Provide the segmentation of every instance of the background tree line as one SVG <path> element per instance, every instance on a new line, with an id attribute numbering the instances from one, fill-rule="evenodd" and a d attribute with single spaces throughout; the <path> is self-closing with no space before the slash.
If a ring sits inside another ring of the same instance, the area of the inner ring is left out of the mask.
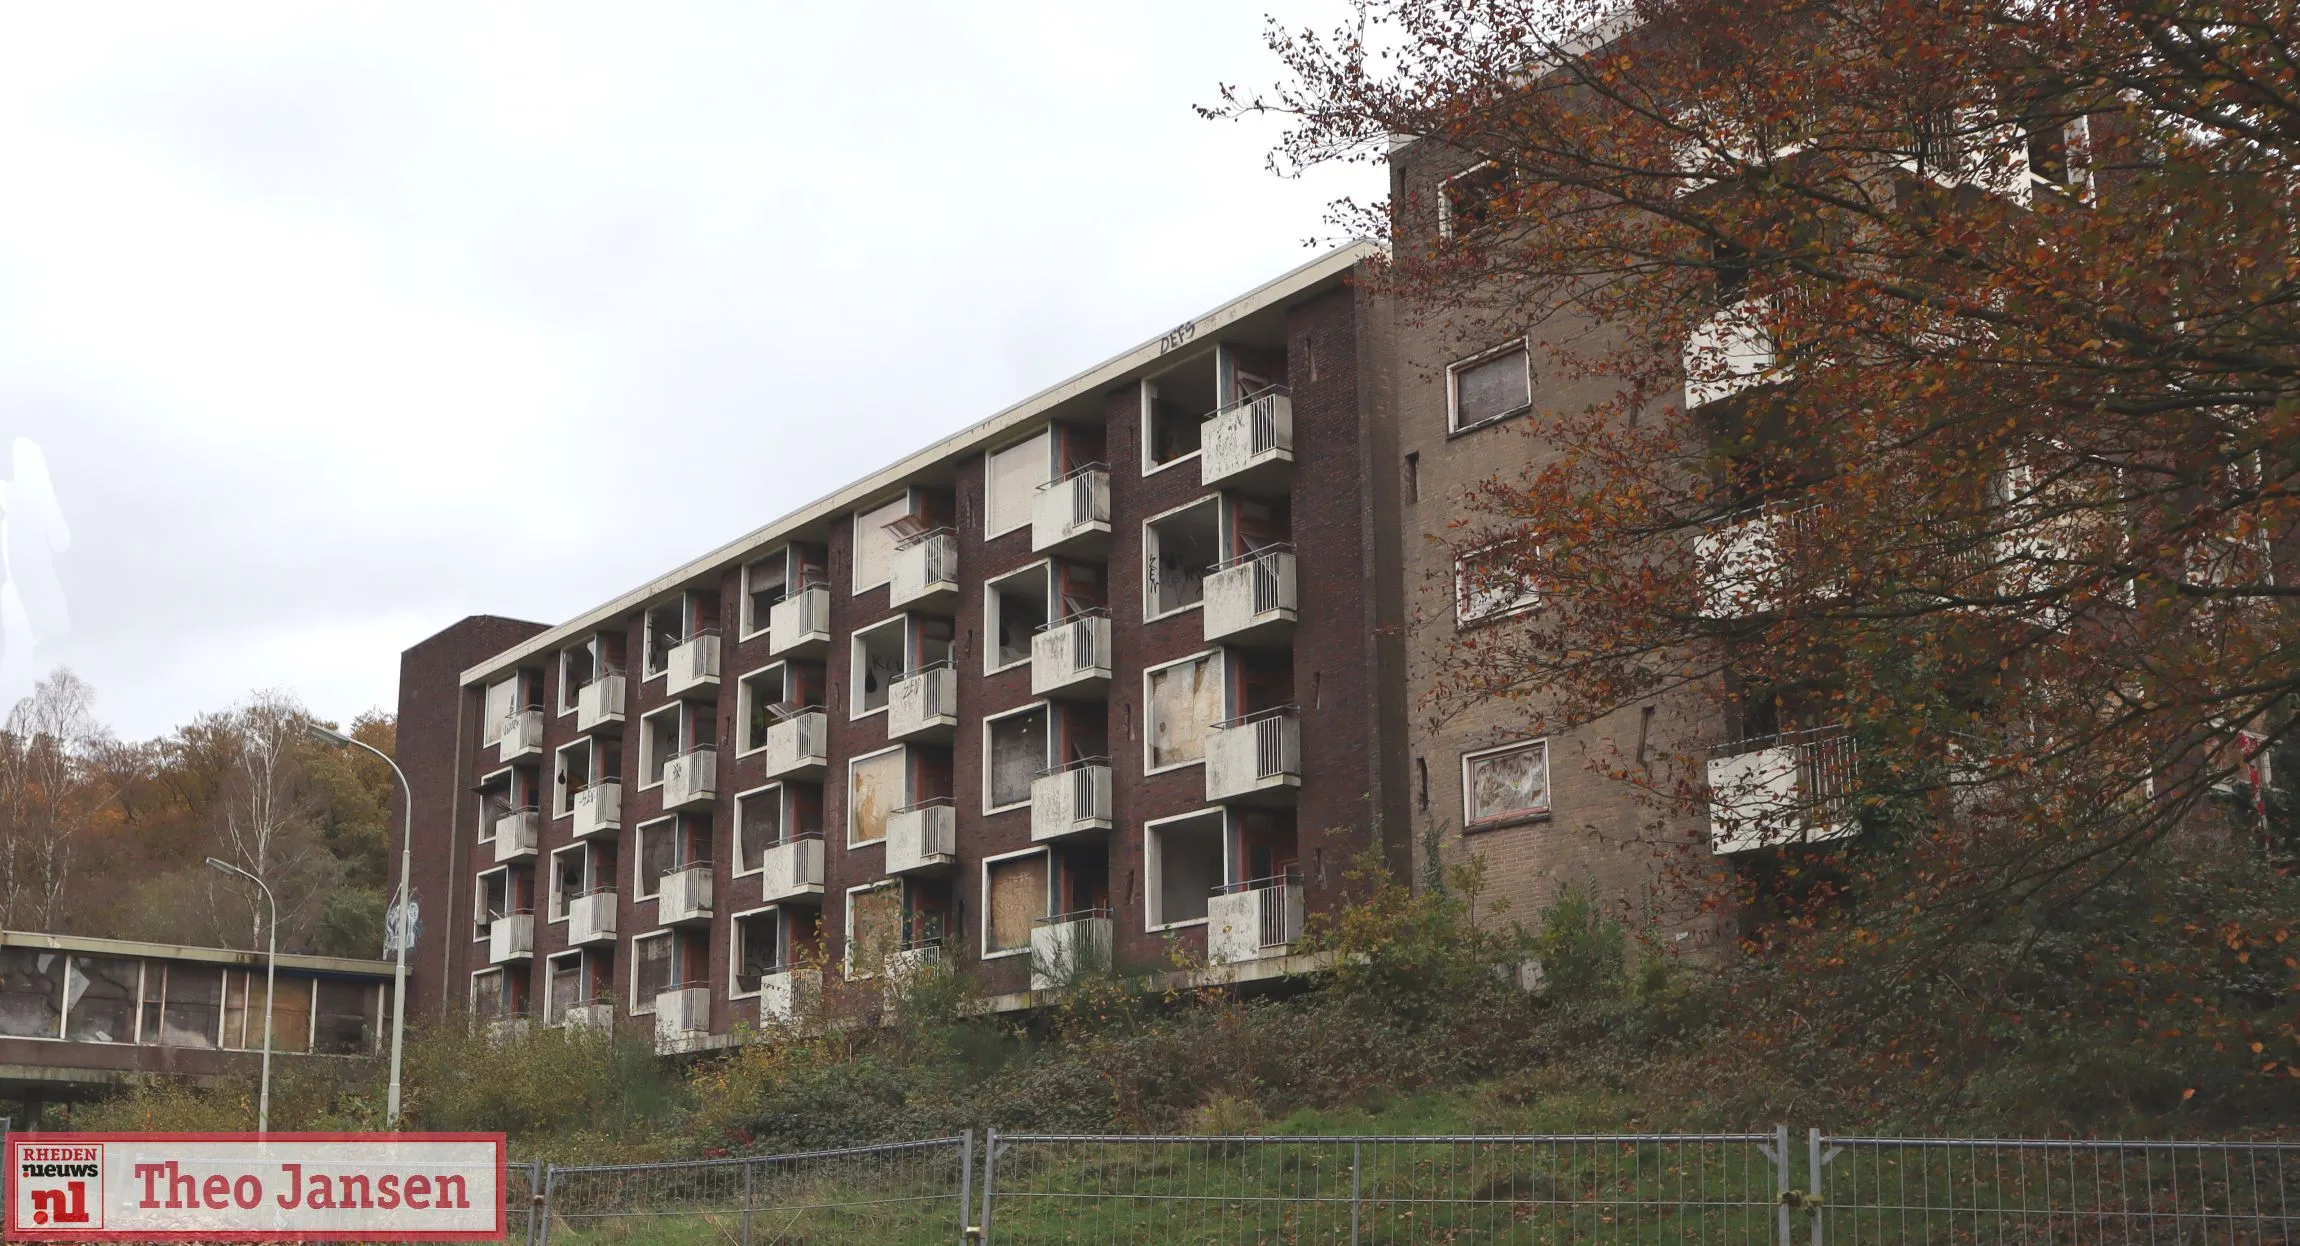
<path id="1" fill-rule="evenodd" d="M 0 928 L 216 946 L 261 946 L 261 897 L 203 864 L 212 855 L 263 877 L 278 897 L 282 948 L 369 958 L 380 955 L 391 776 L 383 762 L 360 751 L 328 748 L 304 730 L 315 718 L 291 693 L 258 691 L 227 710 L 200 715 L 167 735 L 146 741 L 120 741 L 96 717 L 94 689 L 71 671 L 59 668 L 9 713 L 0 735 Z M 393 718 L 373 711 L 352 721 L 350 733 L 387 753 L 394 747 Z"/>

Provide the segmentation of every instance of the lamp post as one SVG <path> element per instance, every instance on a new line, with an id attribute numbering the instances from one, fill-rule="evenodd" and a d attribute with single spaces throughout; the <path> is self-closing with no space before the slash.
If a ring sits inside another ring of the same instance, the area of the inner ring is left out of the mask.
<path id="1" fill-rule="evenodd" d="M 407 951 L 414 934 L 410 920 L 412 852 L 412 791 L 404 774 L 389 755 L 349 735 L 311 722 L 307 728 L 315 738 L 336 747 L 355 747 L 376 755 L 391 768 L 403 796 L 403 827 L 399 885 L 397 893 L 400 926 L 394 948 L 395 969 L 386 1117 L 386 1128 L 396 1132 L 400 1126 L 402 1058 L 407 975 Z"/>
<path id="2" fill-rule="evenodd" d="M 260 877 L 238 866 L 213 857 L 207 857 L 206 864 L 217 871 L 247 880 L 261 890 L 269 908 L 269 920 L 267 924 L 267 968 L 259 1099 L 259 1136 L 268 1134 L 269 1080 L 273 1043 L 272 1019 L 276 985 L 277 923 L 276 901 L 270 888 Z"/>

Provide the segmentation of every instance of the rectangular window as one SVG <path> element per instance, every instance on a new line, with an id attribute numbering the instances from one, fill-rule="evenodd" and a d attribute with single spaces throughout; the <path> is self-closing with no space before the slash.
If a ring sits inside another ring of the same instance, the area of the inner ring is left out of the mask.
<path id="1" fill-rule="evenodd" d="M 892 683 L 900 679 L 906 670 L 906 616 L 898 616 L 883 623 L 855 633 L 851 638 L 852 660 L 850 687 L 850 717 L 860 718 L 885 708 Z"/>
<path id="2" fill-rule="evenodd" d="M 552 853 L 551 883 L 547 903 L 547 920 L 556 922 L 566 920 L 569 903 L 587 890 L 586 850 L 583 844 L 556 850 Z"/>
<path id="3" fill-rule="evenodd" d="M 766 850 L 784 841 L 785 788 L 778 784 L 739 795 L 736 804 L 736 833 L 739 873 L 748 873 L 762 869 Z"/>
<path id="4" fill-rule="evenodd" d="M 134 1040 L 135 1011 L 140 987 L 142 964 L 130 958 L 71 956 L 65 979 L 65 998 L 72 1000 L 66 1024 L 66 1037 L 74 1041 L 127 1043 Z"/>
<path id="5" fill-rule="evenodd" d="M 312 1020 L 313 1050 L 319 1054 L 349 1055 L 369 1053 L 374 1047 L 375 1004 L 378 990 L 373 984 L 320 978 L 316 981 Z"/>
<path id="6" fill-rule="evenodd" d="M 1052 432 L 1042 431 L 1034 437 L 986 456 L 985 540 L 1030 525 L 1038 489 L 1052 479 Z"/>
<path id="7" fill-rule="evenodd" d="M 65 995 L 65 956 L 61 953 L 18 948 L 0 949 L 0 1036 L 53 1038 L 59 1035 Z"/>
<path id="8" fill-rule="evenodd" d="M 1543 595 L 1520 564 L 1531 553 L 1526 545 L 1512 543 L 1475 551 L 1455 560 L 1457 626 L 1466 626 L 1538 607 Z"/>
<path id="9" fill-rule="evenodd" d="M 500 742 L 507 721 L 517 707 L 518 679 L 515 675 L 488 685 L 485 690 L 481 739 L 483 746 L 494 746 Z"/>
<path id="10" fill-rule="evenodd" d="M 639 845 L 633 895 L 643 899 L 659 894 L 661 879 L 666 875 L 677 870 L 683 863 L 682 842 L 683 836 L 679 818 L 674 815 L 644 824 L 638 828 Z"/>
<path id="11" fill-rule="evenodd" d="M 850 786 L 848 804 L 848 840 L 850 844 L 873 843 L 884 839 L 887 819 L 892 812 L 908 803 L 908 759 L 906 750 L 899 746 L 876 754 L 851 760 L 849 764 Z"/>
<path id="12" fill-rule="evenodd" d="M 985 956 L 1028 950 L 1035 922 L 1048 914 L 1048 859 L 1044 850 L 984 863 L 984 906 L 988 916 L 984 924 Z"/>
<path id="13" fill-rule="evenodd" d="M 788 971 L 787 957 L 782 938 L 782 924 L 779 909 L 770 908 L 737 916 L 733 923 L 733 944 L 731 961 L 735 970 L 734 993 L 745 995 L 758 993 L 765 975 Z"/>
<path id="14" fill-rule="evenodd" d="M 985 813 L 1026 805 L 1030 801 L 1032 785 L 1038 774 L 1049 766 L 1049 708 L 1042 704 L 984 722 L 987 773 L 985 788 Z"/>
<path id="15" fill-rule="evenodd" d="M 1150 773 L 1203 760 L 1207 729 L 1224 718 L 1222 676 L 1219 653 L 1208 653 L 1145 672 L 1145 770 Z"/>
<path id="16" fill-rule="evenodd" d="M 1223 815 L 1217 809 L 1145 826 L 1146 876 L 1146 917 L 1149 930 L 1206 919 L 1211 892 L 1223 879 Z"/>
<path id="17" fill-rule="evenodd" d="M 668 762 L 683 751 L 682 724 L 682 706 L 672 705 L 650 714 L 642 719 L 642 788 L 661 785 Z"/>
<path id="18" fill-rule="evenodd" d="M 1523 344 L 1517 344 L 1470 361 L 1453 365 L 1448 371 L 1451 429 L 1459 432 L 1523 413 L 1531 408 L 1529 355 Z"/>
<path id="19" fill-rule="evenodd" d="M 1441 237 L 1452 238 L 1475 230 L 1489 219 L 1507 190 L 1510 179 L 1509 170 L 1494 161 L 1487 161 L 1445 179 L 1441 184 L 1439 203 Z"/>
<path id="20" fill-rule="evenodd" d="M 213 1048 L 219 1045 L 221 1032 L 224 970 L 220 967 L 175 963 L 168 966 L 166 998 L 163 1005 L 160 1042 L 167 1046 Z"/>
<path id="21" fill-rule="evenodd" d="M 846 962 L 848 976 L 869 976 L 875 974 L 891 954 L 901 949 L 905 930 L 900 884 L 886 883 L 848 891 Z"/>
<path id="22" fill-rule="evenodd" d="M 906 493 L 873 509 L 856 513 L 853 519 L 853 592 L 857 594 L 888 583 L 891 578 L 891 562 L 897 536 L 888 526 L 910 516 L 912 512 L 911 500 Z"/>
<path id="23" fill-rule="evenodd" d="M 1219 406 L 1218 352 L 1207 350 L 1141 382 L 1142 472 L 1146 475 L 1161 468 L 1193 458 L 1200 452 L 1203 421 Z"/>
<path id="24" fill-rule="evenodd" d="M 474 895 L 474 923 L 476 940 L 488 938 L 494 922 L 513 913 L 515 899 L 510 867 L 500 867 L 480 875 Z"/>
<path id="25" fill-rule="evenodd" d="M 547 993 L 545 1015 L 546 1024 L 555 1026 L 564 1024 L 568 1007 L 589 1002 L 586 997 L 582 951 L 578 951 L 552 956 L 548 962 Z"/>
<path id="26" fill-rule="evenodd" d="M 580 689 L 592 680 L 596 667 L 593 639 L 561 651 L 559 666 L 557 711 L 562 715 L 574 712 L 577 707 Z"/>
<path id="27" fill-rule="evenodd" d="M 1029 662 L 1033 637 L 1049 622 L 1051 566 L 1047 563 L 1039 563 L 988 583 L 985 587 L 985 670 L 988 674 Z"/>
<path id="28" fill-rule="evenodd" d="M 785 550 L 778 550 L 767 557 L 750 564 L 744 569 L 744 615 L 742 627 L 744 636 L 753 635 L 768 629 L 773 606 L 783 600 L 787 592 L 788 557 Z"/>
<path id="29" fill-rule="evenodd" d="M 683 596 L 653 607 L 645 614 L 645 673 L 648 678 L 663 675 L 669 668 L 671 651 L 685 641 L 686 605 Z"/>
<path id="30" fill-rule="evenodd" d="M 674 941 L 670 931 L 633 940 L 634 955 L 633 1000 L 631 1010 L 634 1015 L 654 1013 L 657 996 L 671 989 L 675 982 Z"/>
<path id="31" fill-rule="evenodd" d="M 1222 559 L 1220 536 L 1220 504 L 1217 498 L 1209 498 L 1185 508 L 1144 522 L 1145 618 L 1153 619 L 1198 605 L 1203 599 L 1203 582 L 1208 570 Z"/>
<path id="32" fill-rule="evenodd" d="M 1550 793 L 1546 741 L 1532 741 L 1464 754 L 1463 764 L 1464 827 L 1512 820 L 1544 814 L 1550 811 Z"/>
<path id="33" fill-rule="evenodd" d="M 778 663 L 741 677 L 738 686 L 737 707 L 740 726 L 739 751 L 746 753 L 765 748 L 768 729 L 794 709 L 788 686 L 788 666 Z"/>
<path id="34" fill-rule="evenodd" d="M 588 736 L 560 748 L 555 755 L 553 773 L 553 817 L 565 817 L 571 815 L 573 798 L 593 783 L 593 742 Z"/>

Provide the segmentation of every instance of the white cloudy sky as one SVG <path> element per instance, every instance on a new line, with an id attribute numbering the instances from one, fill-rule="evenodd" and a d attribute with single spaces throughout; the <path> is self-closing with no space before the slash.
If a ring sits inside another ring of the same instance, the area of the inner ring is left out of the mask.
<path id="1" fill-rule="evenodd" d="M 1222 81 L 1268 82 L 1277 71 L 1259 40 L 1263 13 L 1324 25 L 1340 15 L 1333 0 L 978 0 L 974 3 L 201 3 L 0 0 L 0 439 L 28 436 L 44 447 L 74 541 L 58 563 L 74 627 L 37 654 L 94 682 L 102 716 L 124 735 L 149 735 L 259 687 L 289 687 L 332 717 L 394 702 L 398 652 L 453 619 L 480 611 L 556 621 L 1302 261 L 1333 197 L 1379 192 L 1366 169 L 1287 183 L 1262 171 L 1272 127 L 1206 124 L 1189 111 Z"/>

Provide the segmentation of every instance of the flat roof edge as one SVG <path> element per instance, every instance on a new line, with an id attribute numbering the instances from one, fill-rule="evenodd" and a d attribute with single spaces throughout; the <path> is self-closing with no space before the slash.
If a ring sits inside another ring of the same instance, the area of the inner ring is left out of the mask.
<path id="1" fill-rule="evenodd" d="M 0 930 L 0 947 L 115 956 L 197 961 L 223 964 L 261 966 L 267 957 L 260 951 L 192 946 L 149 941 Z M 396 969 L 392 962 L 280 952 L 276 963 L 283 968 L 390 979 Z"/>

